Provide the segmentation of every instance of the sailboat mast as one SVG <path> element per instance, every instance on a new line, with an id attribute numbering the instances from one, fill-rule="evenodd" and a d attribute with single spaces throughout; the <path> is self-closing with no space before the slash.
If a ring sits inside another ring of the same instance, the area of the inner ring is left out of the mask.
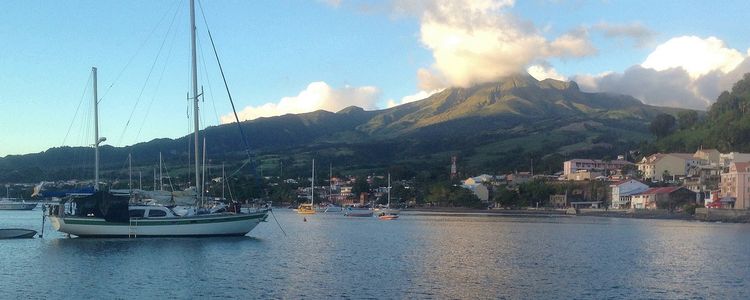
<path id="1" fill-rule="evenodd" d="M 94 190 L 97 191 L 99 190 L 98 184 L 99 182 L 99 145 L 98 118 L 98 107 L 97 74 L 97 68 L 92 66 L 93 85 L 94 119 L 94 132 L 95 136 L 94 140 L 95 154 L 95 163 L 94 186 Z"/>
<path id="2" fill-rule="evenodd" d="M 387 208 L 390 208 L 390 196 L 391 184 L 391 180 L 390 173 L 388 173 L 388 189 Z"/>
<path id="3" fill-rule="evenodd" d="M 312 170 L 311 189 L 311 207 L 314 203 L 314 191 L 315 173 L 315 163 L 313 158 L 312 161 Z"/>
<path id="4" fill-rule="evenodd" d="M 194 154 L 195 182 L 198 195 L 202 195 L 202 182 L 200 179 L 199 158 L 200 160 L 199 137 L 199 102 L 197 76 L 197 66 L 196 43 L 195 9 L 195 0 L 190 0 L 190 21 L 191 43 L 191 62 L 192 84 L 192 88 L 194 104 Z"/>
<path id="5" fill-rule="evenodd" d="M 159 156 L 159 190 L 163 190 L 163 176 L 162 169 L 163 171 L 162 162 L 162 154 L 160 151 Z"/>

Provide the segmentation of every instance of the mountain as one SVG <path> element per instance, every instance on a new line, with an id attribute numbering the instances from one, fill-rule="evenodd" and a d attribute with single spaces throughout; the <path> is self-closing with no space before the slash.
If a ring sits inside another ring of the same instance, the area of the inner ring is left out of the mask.
<path id="1" fill-rule="evenodd" d="M 207 156 L 214 161 L 228 161 L 236 164 L 246 157 L 244 143 L 239 134 L 241 127 L 256 161 L 256 170 L 277 174 L 283 161 L 285 172 L 304 174 L 312 157 L 321 163 L 334 165 L 337 170 L 352 172 L 369 172 L 376 169 L 388 168 L 402 170 L 407 177 L 421 171 L 447 172 L 451 156 L 458 155 L 459 169 L 465 172 L 499 172 L 530 169 L 533 160 L 535 170 L 558 171 L 564 159 L 575 157 L 614 157 L 651 138 L 647 124 L 660 113 L 676 114 L 681 110 L 646 105 L 631 96 L 581 92 L 576 83 L 547 79 L 539 82 L 528 74 L 509 76 L 497 82 L 481 84 L 468 88 L 449 88 L 422 100 L 382 110 L 366 111 L 357 107 L 349 107 L 338 112 L 319 111 L 257 119 L 240 123 L 208 127 L 204 131 L 207 141 Z M 11 156 L 0 159 L 0 174 L 7 173 L 38 180 L 69 176 L 90 167 L 91 149 L 62 147 L 35 154 Z M 105 147 L 102 151 L 103 167 L 120 173 L 129 152 L 134 155 L 134 164 L 150 168 L 157 163 L 159 151 L 171 165 L 189 169 L 192 134 L 178 139 L 160 139 L 121 148 Z M 14 179 L 3 176 L 0 181 Z"/>

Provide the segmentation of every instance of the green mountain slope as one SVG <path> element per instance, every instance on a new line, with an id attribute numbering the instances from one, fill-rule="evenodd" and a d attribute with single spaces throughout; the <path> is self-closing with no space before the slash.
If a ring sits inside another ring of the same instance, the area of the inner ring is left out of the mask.
<path id="1" fill-rule="evenodd" d="M 699 148 L 715 148 L 724 153 L 729 152 L 750 152 L 750 73 L 744 75 L 743 79 L 735 83 L 731 91 L 726 91 L 719 95 L 715 103 L 711 106 L 704 119 L 690 126 L 683 124 L 678 124 L 681 129 L 659 140 L 655 144 L 656 148 L 649 150 L 654 151 L 694 151 Z"/>
<path id="2" fill-rule="evenodd" d="M 563 159 L 581 156 L 614 157 L 649 139 L 648 124 L 659 113 L 675 113 L 680 110 L 648 106 L 629 96 L 581 92 L 576 83 L 551 80 L 538 81 L 529 75 L 515 75 L 497 82 L 478 85 L 470 88 L 453 88 L 444 90 L 426 99 L 378 111 L 366 111 L 353 106 L 335 113 L 323 111 L 258 119 L 240 123 L 255 158 L 255 170 L 265 169 L 267 174 L 278 172 L 283 161 L 285 172 L 304 174 L 311 157 L 324 164 L 333 164 L 337 169 L 355 172 L 391 167 L 413 173 L 428 170 L 446 171 L 452 155 L 458 155 L 462 172 L 501 172 L 529 168 L 532 159 L 536 170 L 559 171 Z M 0 174 L 9 171 L 19 177 L 46 180 L 77 176 L 74 170 L 90 168 L 91 148 L 52 148 L 42 153 L 0 158 Z M 132 153 L 136 166 L 152 166 L 157 163 L 159 151 L 171 165 L 189 169 L 192 135 L 175 140 L 161 139 L 122 148 L 107 147 L 102 150 L 103 166 L 114 171 L 121 170 L 128 153 Z M 211 160 L 238 164 L 246 156 L 236 123 L 206 128 L 204 132 L 207 140 L 207 155 Z M 2 180 L 15 181 L 6 175 Z M 65 156 L 80 157 L 74 160 Z"/>

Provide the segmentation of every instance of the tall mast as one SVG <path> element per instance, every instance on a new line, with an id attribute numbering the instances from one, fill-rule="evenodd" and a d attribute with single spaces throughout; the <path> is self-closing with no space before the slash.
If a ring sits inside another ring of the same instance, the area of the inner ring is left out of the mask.
<path id="1" fill-rule="evenodd" d="M 390 173 L 388 173 L 388 185 L 387 189 L 388 193 L 387 204 L 387 208 L 390 208 L 390 198 L 391 182 Z"/>
<path id="2" fill-rule="evenodd" d="M 192 84 L 192 88 L 194 104 L 194 160 L 196 192 L 201 196 L 203 191 L 202 182 L 200 179 L 199 158 L 200 158 L 199 151 L 199 108 L 198 104 L 199 98 L 198 94 L 197 71 L 196 39 L 195 13 L 194 0 L 190 0 L 190 21 L 191 43 L 191 62 Z M 202 195 L 200 201 L 202 201 Z"/>
<path id="3" fill-rule="evenodd" d="M 162 168 L 163 170 L 162 163 L 162 154 L 160 151 L 159 156 L 159 190 L 163 190 L 163 181 Z"/>
<path id="4" fill-rule="evenodd" d="M 130 195 L 132 196 L 132 155 L 130 152 L 128 155 L 129 174 L 129 183 L 128 181 L 129 191 Z"/>
<path id="5" fill-rule="evenodd" d="M 315 166 L 314 159 L 312 159 L 312 170 L 311 189 L 311 207 L 314 203 L 314 191 L 315 173 Z"/>
<path id="6" fill-rule="evenodd" d="M 94 119 L 94 132 L 95 136 L 94 140 L 95 154 L 95 161 L 94 184 L 94 190 L 97 191 L 99 190 L 98 183 L 99 185 L 99 144 L 101 141 L 99 140 L 98 123 L 98 105 L 97 82 L 97 68 L 92 66 L 93 85 Z"/>

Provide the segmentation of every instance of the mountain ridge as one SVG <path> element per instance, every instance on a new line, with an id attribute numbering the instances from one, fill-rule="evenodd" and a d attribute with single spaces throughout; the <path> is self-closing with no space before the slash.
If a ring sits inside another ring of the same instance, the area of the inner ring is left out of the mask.
<path id="1" fill-rule="evenodd" d="M 466 169 L 506 170 L 525 165 L 521 160 L 534 159 L 541 164 L 547 158 L 550 171 L 565 155 L 624 151 L 651 138 L 646 126 L 659 113 L 677 113 L 682 109 L 649 106 L 630 96 L 582 92 L 576 83 L 547 79 L 539 81 L 527 74 L 519 74 L 494 82 L 480 84 L 467 88 L 449 88 L 421 100 L 385 109 L 368 111 L 353 105 L 336 112 L 320 111 L 254 119 L 240 123 L 254 155 L 261 161 L 268 159 L 289 160 L 292 168 L 301 167 L 304 160 L 314 157 L 339 164 L 352 171 L 384 168 L 395 165 L 414 166 L 425 165 L 436 167 L 446 165 L 452 155 L 460 155 Z M 189 162 L 191 134 L 175 139 L 159 139 L 120 148 L 104 147 L 103 152 L 104 166 L 111 169 L 131 153 L 137 153 L 143 164 L 153 164 L 159 152 L 168 153 L 173 163 Z M 237 162 L 247 157 L 236 123 L 208 127 L 201 131 L 206 136 L 207 154 L 215 160 Z M 24 164 L 36 165 L 35 176 L 40 177 L 54 173 L 54 169 L 73 168 L 71 161 L 61 161 L 61 152 L 80 152 L 84 157 L 90 149 L 53 148 L 41 153 L 0 158 L 0 170 L 24 168 Z M 53 158 L 44 158 L 46 151 Z"/>

